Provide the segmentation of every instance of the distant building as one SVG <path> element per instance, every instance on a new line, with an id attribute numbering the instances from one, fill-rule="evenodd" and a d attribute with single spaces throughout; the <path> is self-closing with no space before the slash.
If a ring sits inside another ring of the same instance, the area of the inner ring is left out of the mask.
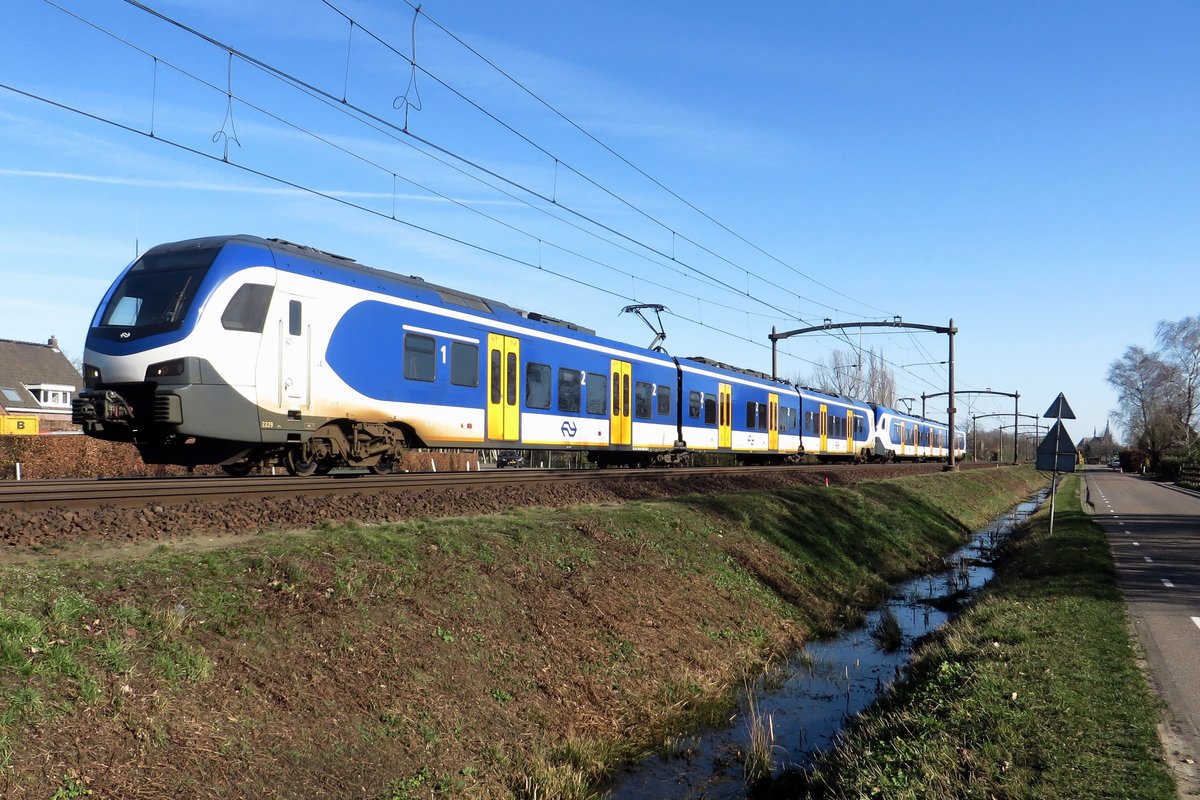
<path id="1" fill-rule="evenodd" d="M 0 339 L 0 414 L 37 416 L 41 431 L 71 429 L 71 403 L 83 386 L 80 374 L 58 347 L 57 338 L 51 337 L 46 344 L 39 344 Z"/>
<path id="2" fill-rule="evenodd" d="M 1097 436 L 1093 430 L 1093 436 L 1081 439 L 1077 445 L 1077 449 L 1081 452 L 1088 463 L 1099 463 L 1106 462 L 1118 452 L 1119 446 L 1115 443 L 1110 426 L 1107 422 L 1103 433 Z"/>

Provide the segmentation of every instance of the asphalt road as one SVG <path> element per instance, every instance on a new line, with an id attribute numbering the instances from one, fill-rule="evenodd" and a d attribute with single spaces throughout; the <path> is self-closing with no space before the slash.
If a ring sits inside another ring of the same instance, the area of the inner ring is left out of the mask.
<path id="1" fill-rule="evenodd" d="M 1200 493 L 1105 469 L 1089 469 L 1086 473 L 1085 505 L 1106 531 L 1136 634 L 1145 653 L 1150 681 L 1166 705 L 1160 730 L 1169 763 L 1177 777 L 1180 797 L 1200 797 L 1200 693 Z"/>

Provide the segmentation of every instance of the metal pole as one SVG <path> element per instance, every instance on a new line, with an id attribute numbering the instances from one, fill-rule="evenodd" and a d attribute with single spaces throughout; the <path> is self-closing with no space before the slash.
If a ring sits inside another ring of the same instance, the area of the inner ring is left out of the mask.
<path id="1" fill-rule="evenodd" d="M 1051 506 L 1050 512 L 1049 535 L 1053 536 L 1053 529 L 1055 510 L 1055 504 L 1057 477 L 1057 469 L 1052 474 L 1052 483 Z M 1055 454 L 1056 463 L 1057 465 L 1057 452 Z"/>
<path id="2" fill-rule="evenodd" d="M 921 397 L 922 401 L 922 410 L 921 417 L 926 419 L 926 394 L 923 392 Z"/>
<path id="3" fill-rule="evenodd" d="M 1018 452 L 1018 438 L 1019 412 L 1019 392 L 1014 391 L 1014 453 L 1013 464 L 1016 465 L 1019 463 Z"/>
<path id="4" fill-rule="evenodd" d="M 950 471 L 957 469 L 955 452 L 956 438 L 956 432 L 955 423 L 956 419 L 955 396 L 955 370 L 954 337 L 956 331 L 952 317 L 948 325 L 949 345 L 949 395 L 948 422 L 950 438 L 949 459 L 949 467 Z"/>
<path id="5" fill-rule="evenodd" d="M 776 327 L 772 326 L 771 336 L 772 358 L 772 380 L 777 380 L 777 340 L 775 337 L 776 331 Z"/>

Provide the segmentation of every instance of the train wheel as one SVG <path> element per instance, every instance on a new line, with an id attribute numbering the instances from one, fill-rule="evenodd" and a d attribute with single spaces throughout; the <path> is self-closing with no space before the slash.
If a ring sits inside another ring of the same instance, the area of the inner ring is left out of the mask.
<path id="1" fill-rule="evenodd" d="M 373 474 L 380 475 L 390 474 L 394 471 L 395 461 L 391 454 L 382 456 L 377 463 L 368 468 Z"/>
<path id="2" fill-rule="evenodd" d="M 284 465 L 290 475 L 301 477 L 308 477 L 317 473 L 321 463 L 315 460 L 305 460 L 306 456 L 300 448 L 293 448 L 288 450 L 284 460 Z"/>

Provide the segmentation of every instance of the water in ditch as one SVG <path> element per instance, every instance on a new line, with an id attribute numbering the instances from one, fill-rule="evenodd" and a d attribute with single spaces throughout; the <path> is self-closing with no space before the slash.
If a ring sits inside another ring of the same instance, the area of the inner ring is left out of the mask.
<path id="1" fill-rule="evenodd" d="M 727 726 L 678 737 L 668 754 L 652 757 L 617 774 L 603 796 L 609 800 L 660 800 L 667 797 L 683 800 L 731 800 L 748 797 L 744 768 L 747 754 L 752 752 L 752 718 L 772 742 L 773 774 L 810 767 L 817 753 L 830 747 L 848 719 L 870 706 L 901 674 L 916 641 L 943 625 L 950 615 L 993 577 L 992 553 L 1046 498 L 1048 489 L 976 532 L 968 543 L 943 561 L 944 568 L 894 586 L 888 601 L 866 615 L 861 627 L 843 632 L 835 638 L 810 643 L 742 694 Z"/>

